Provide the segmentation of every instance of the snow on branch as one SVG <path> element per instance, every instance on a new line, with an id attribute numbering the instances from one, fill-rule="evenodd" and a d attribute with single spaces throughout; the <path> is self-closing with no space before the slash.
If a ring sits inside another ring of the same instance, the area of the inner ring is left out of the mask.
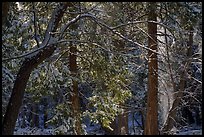
<path id="1" fill-rule="evenodd" d="M 39 53 L 39 51 L 45 48 L 46 48 L 47 45 L 51 46 L 52 45 L 56 43 L 57 41 L 57 39 L 53 37 L 51 37 L 51 32 L 53 32 L 57 29 L 60 19 L 61 21 L 62 14 L 63 14 L 65 9 L 67 8 L 68 4 L 71 4 L 68 2 L 64 3 L 60 3 L 60 5 L 53 11 L 52 16 L 49 22 L 46 30 L 45 37 L 43 41 L 39 46 L 40 47 L 30 52 L 19 56 L 3 59 L 2 60 L 2 61 L 6 61 L 14 59 L 22 58 L 23 57 L 27 58 L 31 58 L 35 56 Z"/>
<path id="2" fill-rule="evenodd" d="M 45 37 L 42 43 L 42 46 L 46 46 L 48 43 L 50 39 L 51 35 L 51 33 L 55 31 L 57 28 L 59 22 L 63 13 L 64 13 L 64 11 L 67 7 L 69 3 L 70 2 L 65 2 L 67 3 L 60 3 L 60 5 L 56 8 L 52 14 L 51 18 L 49 22 L 46 30 Z"/>
<path id="3" fill-rule="evenodd" d="M 164 56 L 164 55 L 161 54 L 157 52 L 156 51 L 144 46 L 145 45 L 139 44 L 139 43 L 127 38 L 128 37 L 123 36 L 122 34 L 115 30 L 111 27 L 104 23 L 100 21 L 96 18 L 93 16 L 87 16 L 89 17 L 99 25 L 104 27 L 111 31 L 111 32 L 115 34 L 121 38 L 131 43 L 133 43 L 133 44 L 145 49 L 154 52 L 152 53 L 156 53 L 156 54 Z"/>
<path id="4" fill-rule="evenodd" d="M 60 33 L 61 31 L 61 36 L 60 36 L 61 38 L 63 34 L 68 27 L 73 23 L 77 22 L 79 19 L 86 18 L 86 17 L 91 19 L 99 25 L 106 28 L 106 29 L 110 30 L 110 31 L 118 36 L 123 39 L 129 42 L 134 44 L 135 45 L 139 46 L 147 50 L 149 50 L 156 54 L 164 56 L 164 55 L 161 54 L 157 52 L 156 51 L 144 46 L 144 45 L 138 43 L 132 40 L 127 38 L 128 37 L 123 36 L 122 34 L 115 30 L 115 27 L 111 27 L 104 23 L 100 21 L 93 15 L 89 13 L 85 14 L 79 15 L 78 16 L 70 21 L 64 26 L 62 27 Z"/>
<path id="5" fill-rule="evenodd" d="M 40 47 L 36 49 L 33 49 L 33 51 L 20 55 L 14 57 L 8 58 L 4 58 L 2 59 L 3 63 L 5 61 L 14 60 L 12 59 L 17 59 L 25 57 L 26 58 L 30 58 L 34 56 L 39 53 L 39 51 L 43 50 L 44 49 L 48 47 L 46 46 L 42 46 L 42 44 L 40 44 Z M 52 39 L 50 39 L 48 45 L 51 46 L 57 46 L 55 45 L 61 43 L 65 43 L 70 42 L 75 40 L 63 40 L 57 41 L 57 39 L 52 37 Z"/>

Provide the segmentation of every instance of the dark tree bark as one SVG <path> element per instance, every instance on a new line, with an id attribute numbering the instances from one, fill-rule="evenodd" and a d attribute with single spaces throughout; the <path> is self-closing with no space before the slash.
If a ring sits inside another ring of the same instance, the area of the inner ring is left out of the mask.
<path id="1" fill-rule="evenodd" d="M 81 123 L 81 119 L 80 115 L 81 113 L 80 109 L 80 105 L 78 89 L 78 82 L 76 80 L 72 80 L 72 91 L 71 100 L 72 104 L 73 116 L 74 117 L 76 121 L 75 126 L 75 131 L 77 135 L 81 135 L 82 134 Z M 70 47 L 70 54 L 69 58 L 70 66 L 70 70 L 72 74 L 73 77 L 76 77 L 77 75 L 77 60 L 76 62 L 77 56 L 76 58 L 77 51 L 76 44 L 75 46 L 71 44 Z"/>
<path id="2" fill-rule="evenodd" d="M 82 135 L 83 133 L 82 134 L 81 117 L 81 112 L 80 107 L 81 109 L 80 99 L 79 95 L 78 82 L 76 79 L 72 79 L 72 92 L 71 97 L 73 117 L 76 121 L 74 122 L 75 126 L 74 127 L 74 131 L 76 135 Z M 69 65 L 71 73 L 71 76 L 77 78 L 77 72 L 78 74 L 77 65 L 77 45 L 74 45 L 71 41 L 70 46 L 69 64 Z M 74 23 L 76 24 L 72 24 L 72 26 L 70 28 L 71 30 L 76 31 L 76 34 L 71 36 L 71 37 L 75 38 L 79 38 L 77 32 L 78 34 L 77 30 L 80 24 L 78 23 Z M 80 2 L 78 3 L 70 9 L 70 12 L 74 12 L 82 10 L 80 8 Z M 71 17 L 76 17 L 76 15 L 71 15 Z M 79 8 L 79 9 L 75 7 L 78 6 Z"/>
<path id="3" fill-rule="evenodd" d="M 117 128 L 116 117 L 115 120 L 111 122 L 110 126 L 113 130 L 108 129 L 110 128 L 104 127 L 102 126 L 102 128 L 105 132 L 105 135 L 117 135 L 118 133 L 117 129 L 119 128 Z M 100 124 L 102 125 L 102 123 Z"/>
<path id="4" fill-rule="evenodd" d="M 114 130 L 111 130 L 105 127 L 102 127 L 105 132 L 106 135 L 127 135 L 128 133 L 128 114 L 126 113 L 124 113 L 119 115 L 114 119 L 115 120 L 111 122 L 110 127 Z"/>
<path id="5" fill-rule="evenodd" d="M 148 51 L 148 85 L 147 104 L 147 109 L 145 125 L 144 134 L 147 135 L 157 135 L 158 133 L 158 69 L 157 54 L 152 52 L 153 51 Z M 155 51 L 157 51 L 157 35 L 156 37 L 157 29 L 157 24 L 149 22 L 148 23 L 148 33 L 150 37 L 148 37 L 148 44 L 149 48 Z M 155 2 L 151 2 L 149 3 L 148 4 L 148 8 L 149 12 L 148 13 L 148 21 L 156 21 L 157 19 L 156 8 L 157 6 Z"/>
<path id="6" fill-rule="evenodd" d="M 10 4 L 9 2 L 2 2 L 2 26 L 6 24 L 9 10 Z"/>
<path id="7" fill-rule="evenodd" d="M 21 107 L 27 82 L 31 73 L 33 70 L 35 68 L 46 59 L 50 57 L 53 53 L 55 49 L 55 46 L 51 45 L 47 45 L 48 46 L 30 58 L 26 58 L 21 66 L 16 78 L 12 92 L 3 121 L 2 132 L 3 135 L 9 135 L 13 134 L 15 128 L 15 124 L 19 113 L 20 107 Z M 69 4 L 70 3 L 60 3 L 59 7 L 53 12 L 52 17 L 50 20 L 50 22 L 47 28 L 46 35 L 49 35 L 50 38 L 50 32 L 55 32 L 61 19 L 63 15 L 65 10 Z M 50 40 L 46 40 L 49 38 L 45 36 L 44 43 L 45 44 L 41 46 L 46 46 L 47 42 Z"/>
<path id="8" fill-rule="evenodd" d="M 127 112 L 128 112 L 125 108 L 125 112 L 125 113 L 124 113 L 119 115 L 118 118 L 118 128 L 117 126 L 118 130 L 118 133 L 116 134 L 123 135 L 127 135 L 128 133 L 128 113 L 126 113 Z"/>
<path id="9" fill-rule="evenodd" d="M 33 118 L 34 120 L 33 115 L 34 109 L 32 104 L 31 103 L 30 114 L 30 127 L 34 127 L 34 125 Z"/>
<path id="10" fill-rule="evenodd" d="M 22 116 L 22 121 L 21 128 L 25 128 L 26 126 L 26 113 L 24 109 L 23 109 L 21 114 Z"/>
<path id="11" fill-rule="evenodd" d="M 123 115 L 124 119 L 123 117 L 124 121 L 124 129 L 125 127 L 124 133 L 121 133 L 127 135 L 129 134 L 128 121 L 128 109 L 126 109 L 126 111 Z"/>
<path id="12" fill-rule="evenodd" d="M 38 108 L 38 104 L 34 103 L 32 106 L 32 112 L 31 110 L 32 118 L 31 123 L 31 127 L 39 127 L 39 121 Z"/>
<path id="13" fill-rule="evenodd" d="M 33 115 L 34 117 L 33 116 L 34 120 L 33 118 L 34 123 L 34 127 L 39 127 L 39 108 L 38 104 L 35 103 L 34 106 L 35 110 L 34 108 L 34 113 Z"/>
<path id="14" fill-rule="evenodd" d="M 29 104 L 27 109 L 27 113 L 26 114 L 28 123 L 31 123 L 32 119 L 32 108 L 31 104 Z M 29 126 L 31 126 L 30 124 Z"/>
<path id="15" fill-rule="evenodd" d="M 140 127 L 144 130 L 145 123 L 143 111 L 139 111 L 141 112 L 140 115 L 141 113 L 141 117 L 142 127 Z"/>
<path id="16" fill-rule="evenodd" d="M 49 99 L 45 98 L 43 100 L 44 109 L 43 107 L 44 120 L 44 128 L 47 128 L 47 124 L 46 123 L 48 119 L 48 115 L 47 111 L 48 107 L 48 100 Z"/>
<path id="17" fill-rule="evenodd" d="M 54 51 L 54 47 L 51 47 L 41 52 L 35 56 L 30 60 L 26 59 L 23 63 L 19 71 L 16 79 L 14 85 L 10 100 L 5 114 L 2 129 L 2 133 L 6 135 L 14 134 L 13 133 L 15 127 L 15 124 L 17 119 L 20 107 L 21 107 L 25 89 L 26 88 L 26 84 L 33 69 L 45 59 L 51 56 Z M 37 60 L 38 56 L 40 60 Z"/>

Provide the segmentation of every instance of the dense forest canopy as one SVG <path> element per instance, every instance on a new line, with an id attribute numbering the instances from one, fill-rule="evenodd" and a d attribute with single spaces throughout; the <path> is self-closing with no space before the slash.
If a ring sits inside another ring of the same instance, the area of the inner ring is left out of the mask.
<path id="1" fill-rule="evenodd" d="M 147 135 L 170 134 L 182 134 L 185 127 L 200 133 L 202 122 L 202 11 L 202 2 L 2 2 L 2 134 L 21 134 L 19 129 L 24 130 L 25 134 L 38 134 L 30 132 L 39 129 L 43 130 L 40 134 L 69 134 L 82 135 L 86 134 L 131 135 L 143 134 Z"/>

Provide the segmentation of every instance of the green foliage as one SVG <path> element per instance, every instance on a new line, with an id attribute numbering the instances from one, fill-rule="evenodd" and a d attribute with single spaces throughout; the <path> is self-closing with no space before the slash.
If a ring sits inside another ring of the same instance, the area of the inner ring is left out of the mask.
<path id="1" fill-rule="evenodd" d="M 94 96 L 89 97 L 89 106 L 91 110 L 87 110 L 84 114 L 85 115 L 89 115 L 92 121 L 101 123 L 105 127 L 110 128 L 110 124 L 115 118 L 119 113 L 121 113 L 122 109 L 120 105 L 124 104 L 127 99 L 131 97 L 131 93 L 129 89 L 127 87 L 130 83 L 130 73 L 125 69 L 124 69 L 118 65 L 114 65 L 118 63 L 119 62 L 112 62 L 112 64 L 107 61 L 104 56 L 98 56 L 96 55 L 94 59 L 95 60 L 92 60 L 93 64 L 94 65 L 90 67 L 89 81 L 91 79 L 94 84 L 93 92 L 92 95 Z M 94 109 L 96 111 L 91 111 Z"/>
<path id="2" fill-rule="evenodd" d="M 87 18 L 77 21 L 79 27 L 76 29 L 71 25 L 72 29 L 67 29 L 63 40 L 77 40 L 72 43 L 77 44 L 77 61 L 78 73 L 76 77 L 71 77 L 69 69 L 69 42 L 64 44 L 59 44 L 53 56 L 42 63 L 31 73 L 26 89 L 26 94 L 29 98 L 26 103 L 40 102 L 41 98 L 46 96 L 50 97 L 53 103 L 51 108 L 46 111 L 51 112 L 51 118 L 47 123 L 52 124 L 57 127 L 56 134 L 63 134 L 59 127 L 63 125 L 68 130 L 73 128 L 74 119 L 72 119 L 71 110 L 71 105 L 69 101 L 72 80 L 87 84 L 91 88 L 92 94 L 88 99 L 88 109 L 82 114 L 90 116 L 91 120 L 97 123 L 101 123 L 105 127 L 111 129 L 110 124 L 118 114 L 123 112 L 121 105 L 127 104 L 125 102 L 133 96 L 129 87 L 133 84 L 139 87 L 140 90 L 136 90 L 134 96 L 138 97 L 137 104 L 145 104 L 144 99 L 145 85 L 147 77 L 147 69 L 145 65 L 145 58 L 140 56 L 146 56 L 146 51 L 144 51 L 137 46 L 127 42 Z M 44 37 L 45 31 L 52 13 L 58 3 L 56 2 L 20 2 L 22 8 L 18 8 L 18 4 L 13 2 L 9 12 L 9 20 L 10 26 L 2 29 L 2 54 L 3 58 L 8 58 L 18 56 L 33 50 L 36 46 L 33 18 L 33 5 L 34 3 L 36 13 L 37 31 L 41 43 Z M 192 25 L 200 32 L 199 27 L 197 27 L 199 21 L 201 22 L 202 14 L 198 11 L 201 11 L 202 4 L 193 2 L 188 3 L 184 2 L 172 3 L 158 3 L 162 13 L 158 12 L 162 23 L 170 28 L 171 34 L 176 43 L 170 44 L 169 49 L 172 59 L 177 61 L 171 61 L 173 70 L 177 70 L 182 62 L 185 58 L 184 54 L 187 46 L 188 36 L 186 33 Z M 133 21 L 146 21 L 146 3 L 137 2 L 135 3 L 124 2 L 120 3 L 103 3 L 81 2 L 81 11 L 86 13 L 89 12 L 95 16 L 100 21 L 112 27 Z M 3 115 L 5 110 L 14 83 L 15 77 L 24 58 L 17 58 L 19 59 L 4 61 L 2 67 L 7 70 L 2 73 L 2 100 Z M 147 35 L 143 32 L 147 31 L 146 23 L 140 23 L 138 24 L 131 24 L 120 27 L 115 30 L 128 38 L 145 45 L 147 44 Z M 60 23 L 60 28 L 79 14 L 76 10 L 77 3 L 74 8 L 69 8 Z M 125 55 L 136 55 L 139 57 L 130 58 Z M 128 52 L 127 48 L 136 48 L 132 52 Z M 73 34 L 79 35 L 74 37 Z M 56 33 L 60 30 L 59 28 Z"/>

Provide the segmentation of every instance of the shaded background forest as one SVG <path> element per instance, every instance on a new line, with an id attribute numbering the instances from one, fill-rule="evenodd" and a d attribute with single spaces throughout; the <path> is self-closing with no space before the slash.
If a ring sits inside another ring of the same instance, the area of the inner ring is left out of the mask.
<path id="1" fill-rule="evenodd" d="M 19 130 L 25 129 L 26 134 L 33 134 L 34 130 L 42 130 L 41 134 L 132 134 L 176 134 L 185 130 L 202 129 L 202 49 L 202 2 L 159 2 L 155 3 L 141 2 L 20 2 L 2 2 L 2 9 L 2 130 L 3 134 L 18 134 Z M 151 129 L 148 125 L 152 125 Z"/>

